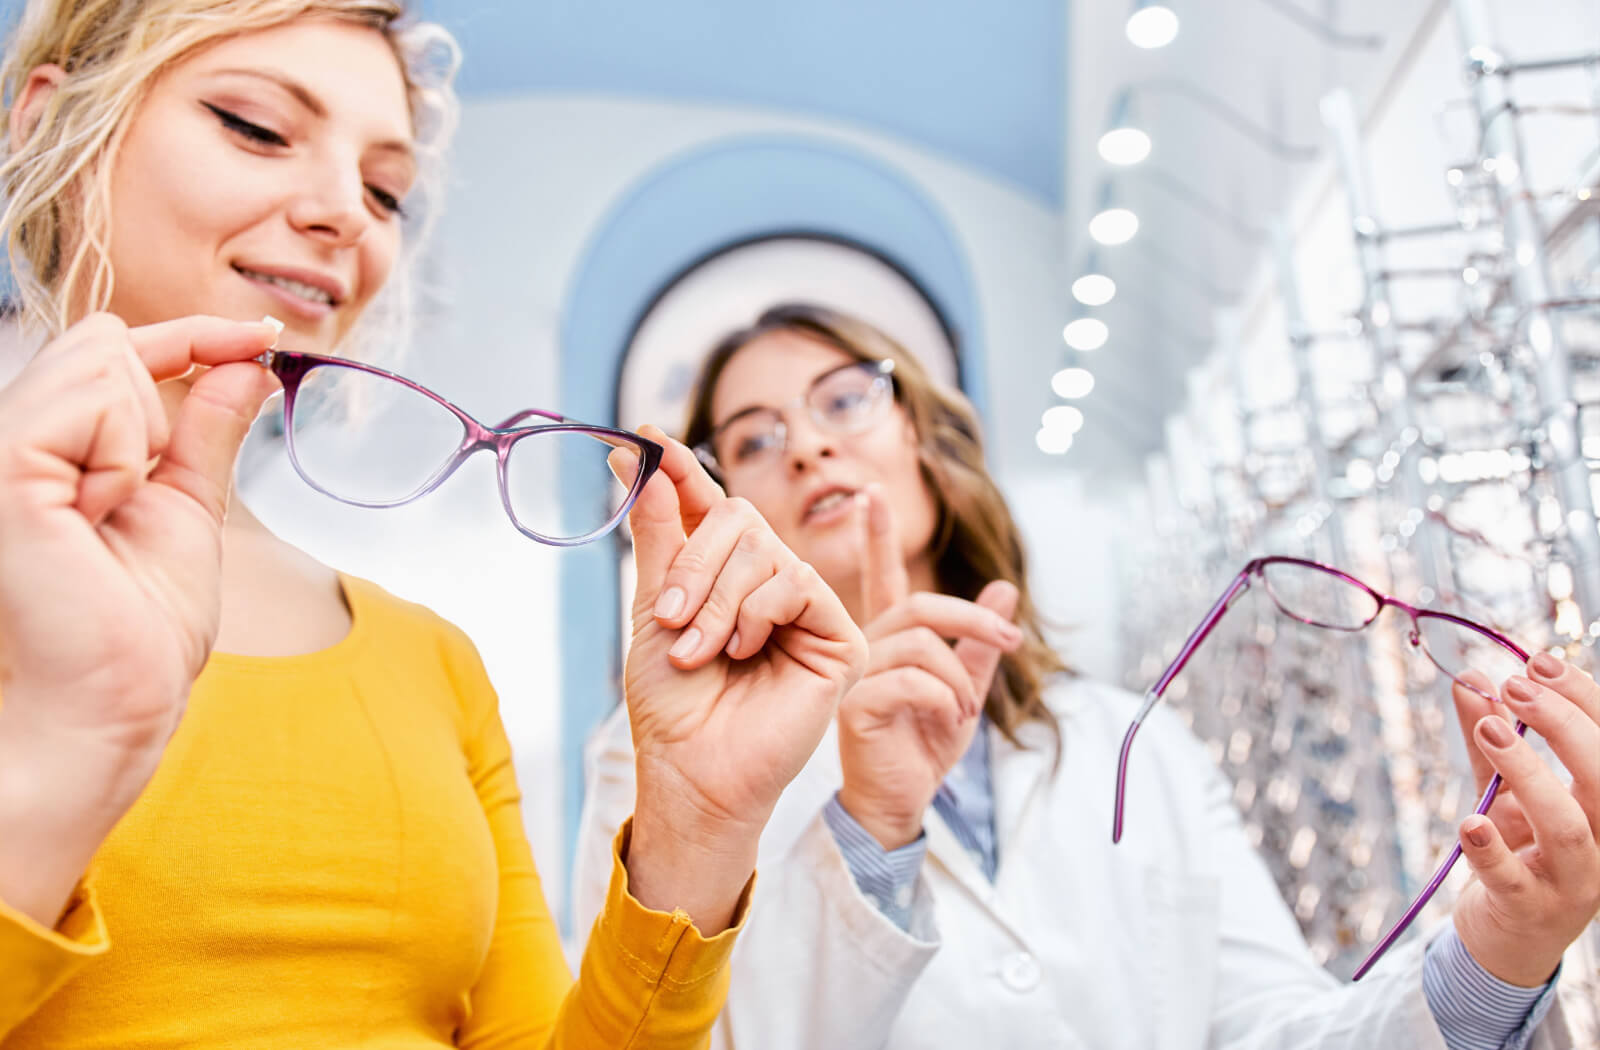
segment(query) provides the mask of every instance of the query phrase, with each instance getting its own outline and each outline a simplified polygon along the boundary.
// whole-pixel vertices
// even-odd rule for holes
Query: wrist
[[[48,740],[19,730],[15,720],[0,719],[0,844],[0,900],[44,927],[53,929],[78,880],[83,876],[98,849],[136,799],[153,772],[155,763],[131,754],[85,752],[63,748],[60,741]]]
[[[886,806],[853,790],[848,780],[838,793],[839,803],[848,815],[875,839],[885,851],[894,851],[915,841],[922,835],[925,807]]]
[[[1457,937],[1473,961],[1486,973],[1505,984],[1527,989],[1538,988],[1548,983],[1560,966],[1563,952],[1540,951],[1536,943],[1525,936],[1493,936],[1477,929],[1458,914],[1453,921]]]
[[[757,814],[735,813],[713,804],[671,764],[640,754],[636,766],[636,795],[632,832],[624,862],[632,895],[645,907],[659,911],[683,910],[703,936],[713,936],[730,926],[738,901],[755,867],[760,836],[771,809]]]
[[[648,808],[637,809],[623,860],[630,894],[646,908],[666,912],[680,910],[686,913],[702,936],[712,937],[731,926],[738,902],[755,869],[759,839],[735,834],[709,836],[686,831],[677,821]]]

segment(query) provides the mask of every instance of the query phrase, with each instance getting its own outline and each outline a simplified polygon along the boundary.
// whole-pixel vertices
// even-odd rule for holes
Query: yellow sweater
[[[629,895],[620,860],[574,986],[522,830],[519,795],[494,694],[471,642],[446,622],[363,581],[345,578],[354,627],[341,644],[307,656],[269,659],[215,654],[194,687],[186,715],[152,783],[102,846],[61,922],[47,931],[0,902],[0,1047],[4,1050],[186,1047],[294,1050],[328,1047],[602,1048],[702,1046],[725,999],[734,930],[703,940],[683,913],[650,912]]]

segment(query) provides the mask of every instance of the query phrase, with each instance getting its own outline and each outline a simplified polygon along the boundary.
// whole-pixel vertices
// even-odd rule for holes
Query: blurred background
[[[692,369],[717,337],[778,299],[809,298],[860,314],[890,331],[975,402],[986,424],[991,464],[1026,532],[1037,590],[1071,664],[1139,693],[1149,688],[1233,574],[1261,553],[1316,557],[1410,603],[1448,609],[1586,662],[1600,627],[1600,551],[1594,471],[1600,464],[1600,5],[1593,0],[934,0],[783,4],[730,0],[432,0],[420,8],[460,40],[464,105],[444,219],[427,262],[430,309],[405,372],[488,420],[534,405],[594,423],[679,427]],[[1427,877],[1477,797],[1445,688],[1401,611],[1356,634],[1299,629],[1259,593],[1240,605],[1167,694],[1235,783],[1238,804],[1321,960],[1345,975]],[[321,498],[293,477],[270,426],[261,427],[242,466],[245,497],[287,540],[455,619],[477,642],[501,693],[546,890],[561,913],[587,734],[618,700],[620,598],[628,583],[626,537],[571,552],[540,547],[510,529],[484,460],[429,499],[393,512],[358,511]],[[1562,987],[1578,1023],[1600,1042],[1598,956],[1594,934],[1573,952]],[[596,478],[557,477],[551,499],[592,501]]]

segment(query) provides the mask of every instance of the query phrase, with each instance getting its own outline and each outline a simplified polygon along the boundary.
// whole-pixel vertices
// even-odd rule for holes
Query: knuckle
[[[1549,738],[1561,737],[1577,733],[1583,729],[1583,724],[1589,721],[1574,704],[1568,702],[1562,704],[1562,711],[1560,715],[1552,724],[1548,733],[1544,734]]]
[[[717,588],[707,597],[695,619],[698,624],[730,622],[738,615],[742,602],[729,594],[721,588]]]
[[[1551,842],[1555,849],[1564,852],[1576,853],[1593,851],[1595,845],[1593,833],[1585,821],[1564,821],[1551,832]]]
[[[925,699],[930,691],[931,680],[929,676],[918,668],[901,666],[885,675],[890,680],[897,696],[906,699]]]
[[[763,532],[753,528],[749,528],[741,533],[735,545],[735,551],[740,554],[751,556],[761,554],[766,547],[767,539]]]
[[[744,497],[734,496],[726,499],[718,508],[725,516],[738,520],[747,521],[764,521],[752,503]]]
[[[779,573],[792,588],[803,593],[812,594],[825,587],[820,575],[810,563],[795,558],[787,563]]]
[[[124,334],[129,330],[127,325],[119,316],[107,311],[96,311],[85,316],[78,324],[81,331],[93,334]]]
[[[687,585],[692,581],[699,580],[708,574],[709,562],[705,551],[698,546],[691,544],[679,551],[674,560],[669,578],[668,585],[675,584],[687,590],[692,589]]]

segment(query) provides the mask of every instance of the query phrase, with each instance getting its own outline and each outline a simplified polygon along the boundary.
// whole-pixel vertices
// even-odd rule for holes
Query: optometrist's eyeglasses
[[[312,488],[340,502],[364,508],[398,508],[439,488],[473,453],[491,450],[496,458],[501,504],[517,529],[537,542],[562,547],[580,546],[608,534],[624,517],[662,458],[662,446],[624,430],[584,424],[538,408],[522,411],[490,428],[441,396],[402,376],[367,364],[314,354],[272,350],[257,358],[282,382],[284,433],[289,458],[297,474]],[[608,479],[605,497],[590,505],[572,507],[559,500],[559,478],[568,472],[590,472]],[[637,456],[637,467],[630,484],[616,480],[607,459],[619,447]]]
[[[725,481],[730,474],[765,471],[780,461],[788,445],[789,429],[783,413],[803,403],[812,422],[822,431],[840,435],[861,434],[880,420],[894,398],[893,361],[888,360],[853,362],[819,375],[805,392],[780,408],[761,406],[747,408],[719,424],[705,441],[693,449],[698,459],[715,475]]]
[[[1476,670],[1497,686],[1513,675],[1525,673],[1529,653],[1498,631],[1450,613],[1416,607],[1378,591],[1346,573],[1314,561],[1288,557],[1262,557],[1245,564],[1200,623],[1146,696],[1124,739],[1118,761],[1112,842],[1120,842],[1123,835],[1129,755],[1139,727],[1232,605],[1258,579],[1280,612],[1293,620],[1316,627],[1349,632],[1358,631],[1373,623],[1385,607],[1395,607],[1411,619],[1408,641],[1453,680],[1489,699],[1498,699],[1463,676]],[[1384,935],[1355,972],[1358,981],[1396,941],[1435,894],[1462,853],[1459,841],[1397,923]],[[1473,813],[1486,814],[1501,787],[1501,776],[1494,774]],[[1526,726],[1518,720],[1514,731],[1524,735]]]

